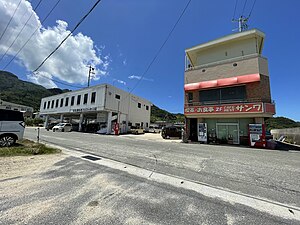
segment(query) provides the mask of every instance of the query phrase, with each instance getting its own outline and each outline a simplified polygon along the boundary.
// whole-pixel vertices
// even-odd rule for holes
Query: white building
[[[0,99],[0,109],[4,109],[18,111],[23,112],[25,118],[31,118],[33,114],[33,108],[28,106],[18,104],[5,101]]]
[[[72,123],[75,128],[78,123],[78,131],[85,131],[87,127],[95,127],[92,129],[107,128],[108,135],[112,131],[116,123],[119,124],[120,129],[120,133],[126,133],[131,126],[137,126],[145,129],[149,128],[151,108],[152,103],[149,101],[124,91],[108,84],[104,84],[95,86],[61,94],[44,98],[41,100],[40,115],[45,116],[45,126],[47,126],[51,119],[55,119],[60,122],[64,121]]]

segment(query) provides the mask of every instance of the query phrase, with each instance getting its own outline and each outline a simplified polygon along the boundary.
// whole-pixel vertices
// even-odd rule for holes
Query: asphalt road
[[[58,133],[41,129],[40,136],[41,140],[68,148],[77,151],[89,152],[104,157],[158,172],[168,174],[203,183],[250,195],[268,199],[285,204],[300,207],[300,152],[281,151],[273,150],[266,150],[229,146],[222,146],[198,144],[185,144],[161,139],[158,134],[152,137],[148,135],[148,139],[141,136],[128,135],[118,136],[111,136],[73,132],[67,133]],[[36,140],[37,133],[35,129],[31,128],[26,128],[24,137]]]
[[[21,224],[39,225],[50,224],[103,224],[107,225],[130,224],[134,225],[147,224],[166,224],[175,225],[197,224],[208,225],[217,224],[240,225],[244,224],[259,225],[299,224],[298,221],[287,220],[266,214],[243,205],[225,202],[215,198],[209,198],[192,191],[156,182],[103,166],[78,158],[62,154],[58,155],[24,157],[1,160],[5,163],[0,165],[0,169],[5,169],[5,179],[0,178],[0,225]],[[18,171],[15,167],[19,164]]]

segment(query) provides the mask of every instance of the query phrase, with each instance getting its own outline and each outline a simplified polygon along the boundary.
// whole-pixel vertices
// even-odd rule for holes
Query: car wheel
[[[5,135],[1,137],[0,140],[0,146],[3,147],[9,147],[13,145],[14,143],[15,145],[16,140],[17,139],[9,135]]]
[[[53,132],[55,132],[55,129],[53,129]]]
[[[62,128],[61,132],[64,132],[64,128]]]

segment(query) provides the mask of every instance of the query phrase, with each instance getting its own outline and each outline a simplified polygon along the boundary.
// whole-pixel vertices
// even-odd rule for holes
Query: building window
[[[239,102],[244,102],[246,99],[246,87],[244,86],[238,86],[234,87],[222,88],[216,89],[199,91],[199,95],[200,103],[205,105],[216,104],[230,103]]]
[[[66,97],[65,106],[68,106],[69,98],[70,97]]]
[[[149,110],[149,106],[147,104],[146,106],[146,110]]]
[[[56,106],[55,107],[57,108],[59,104],[59,100],[57,98],[56,102]]]
[[[141,103],[138,103],[138,108],[141,108]]]
[[[46,104],[48,103],[44,102],[44,109],[46,109]]]
[[[77,98],[77,105],[80,105],[81,99],[81,95],[78,95]]]
[[[91,101],[91,103],[95,103],[96,97],[96,92],[92,92]]]
[[[75,97],[76,96],[72,96],[71,99],[71,106],[73,106],[74,105]]]
[[[54,108],[54,100],[52,100],[51,104],[51,108]]]
[[[194,93],[190,92],[188,94],[188,103],[192,103],[193,101],[193,94]]]
[[[116,94],[115,93],[115,98],[119,100],[120,100],[120,95]]]
[[[51,108],[50,107],[50,101],[48,101],[47,105],[47,109]]]
[[[63,97],[60,102],[60,107],[63,107]]]
[[[85,94],[84,95],[84,100],[83,104],[87,104],[88,98],[88,93],[87,93]]]

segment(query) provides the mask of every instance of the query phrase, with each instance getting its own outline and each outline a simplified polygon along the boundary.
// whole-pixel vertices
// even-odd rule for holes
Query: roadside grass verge
[[[26,139],[23,140],[15,144],[14,146],[10,147],[4,147],[0,148],[0,157],[17,156],[35,155],[50,154],[60,153],[62,151],[61,150],[53,148],[48,147],[43,144],[37,143],[34,142]]]

